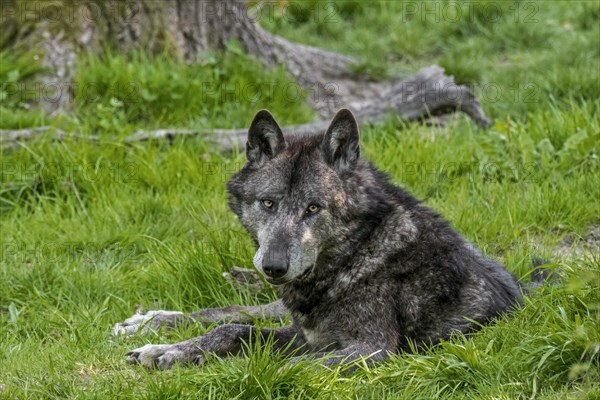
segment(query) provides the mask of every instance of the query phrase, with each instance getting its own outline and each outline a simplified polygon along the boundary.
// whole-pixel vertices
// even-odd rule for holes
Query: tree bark
[[[424,68],[413,77],[376,82],[355,78],[350,70],[355,58],[313,47],[291,42],[268,32],[261,28],[253,16],[260,15],[261,11],[250,12],[242,0],[166,0],[159,2],[152,0],[138,0],[131,2],[117,3],[100,0],[90,0],[82,2],[66,3],[78,8],[70,13],[75,16],[67,27],[44,21],[31,26],[17,19],[17,23],[29,26],[25,34],[15,35],[21,43],[25,37],[40,38],[38,44],[45,52],[43,63],[50,71],[43,79],[46,84],[53,81],[62,87],[71,80],[77,67],[77,55],[83,51],[101,51],[106,42],[114,43],[119,51],[128,52],[137,48],[152,52],[167,49],[189,62],[201,61],[206,52],[223,50],[231,40],[236,40],[248,54],[253,55],[267,67],[285,65],[289,74],[315,94],[308,99],[322,119],[312,124],[287,128],[288,132],[314,132],[322,129],[336,110],[342,107],[350,107],[362,122],[379,120],[391,110],[402,120],[425,120],[431,123],[443,123],[448,115],[456,111],[463,111],[477,123],[486,127],[490,122],[471,89],[457,84],[436,65]],[[178,135],[207,133],[201,132],[171,131],[167,129],[154,132],[140,133],[129,140],[140,140]],[[47,110],[54,113],[68,111],[71,102],[62,100],[40,105]],[[239,140],[238,130],[215,130],[216,135],[222,142]],[[8,24],[3,20],[3,26],[12,26],[9,13]],[[13,132],[14,137],[24,137]],[[17,16],[29,15],[16,12]]]
[[[410,121],[422,120],[427,123],[434,124],[443,124],[448,114],[456,110],[461,110],[482,126],[486,126],[491,123],[481,108],[472,92],[469,88],[455,84],[452,78],[445,75],[440,67],[432,66],[421,69],[414,77],[404,81],[398,82],[392,85],[376,101],[368,100],[356,103],[351,106],[360,124],[378,122],[385,118],[392,112],[401,120]],[[204,131],[163,129],[154,131],[139,131],[127,139],[131,142],[155,139],[173,139],[179,136],[201,135],[214,142],[225,149],[230,149],[234,146],[241,146],[246,142],[247,128],[225,130],[217,129]],[[301,134],[306,135],[317,134],[325,131],[330,123],[329,118],[312,123],[293,126],[287,126],[282,128],[284,134]]]

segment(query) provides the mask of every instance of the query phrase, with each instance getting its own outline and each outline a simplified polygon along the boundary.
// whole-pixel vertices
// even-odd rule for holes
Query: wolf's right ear
[[[248,162],[259,164],[264,161],[274,157],[284,150],[286,145],[281,129],[269,111],[265,110],[260,110],[255,116],[250,126],[248,133],[248,137],[246,147],[246,154]]]
[[[274,157],[285,149],[285,140],[281,131],[271,113],[266,110],[260,110],[254,117],[248,131],[248,140],[246,143],[246,157],[250,163],[259,164],[266,160]]]
[[[339,172],[343,170],[354,168],[360,156],[359,141],[359,132],[358,125],[354,116],[350,110],[346,109],[342,109],[337,112],[324,136],[321,148],[326,161],[331,166]]]

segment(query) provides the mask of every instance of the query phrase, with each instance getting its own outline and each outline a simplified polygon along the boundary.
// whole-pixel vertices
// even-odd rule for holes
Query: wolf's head
[[[369,179],[356,172],[357,166],[363,162],[359,156],[359,132],[355,118],[349,110],[343,109],[336,114],[325,134],[306,137],[284,137],[280,128],[270,113],[264,109],[257,113],[249,128],[246,152],[247,163],[228,183],[231,208],[252,236],[258,247],[253,262],[271,284],[280,285],[305,276],[334,248],[343,244],[355,217],[361,214],[361,208],[368,202],[369,194],[362,190],[361,180]]]

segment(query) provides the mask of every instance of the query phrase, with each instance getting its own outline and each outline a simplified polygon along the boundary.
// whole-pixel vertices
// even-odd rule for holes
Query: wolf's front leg
[[[248,343],[255,339],[257,334],[262,344],[271,334],[275,337],[273,347],[276,351],[291,351],[303,345],[304,341],[299,337],[297,328],[293,326],[271,329],[266,328],[260,329],[250,325],[230,324],[219,326],[202,336],[186,341],[170,345],[169,344],[153,345],[149,344],[127,353],[127,360],[132,363],[138,363],[149,369],[158,369],[162,370],[169,369],[176,363],[184,365],[201,364],[210,353],[220,357],[239,353],[244,342]]]
[[[200,323],[205,325],[230,323],[247,324],[252,324],[254,320],[273,319],[283,321],[287,314],[287,310],[280,300],[265,305],[251,306],[240,306],[236,305],[220,308],[209,308],[196,312],[187,314],[182,312],[158,310],[142,312],[138,312],[134,315],[123,322],[115,325],[112,332],[113,337],[120,336],[130,336],[137,333],[146,333],[150,331],[154,331],[164,327],[171,328],[184,323]]]

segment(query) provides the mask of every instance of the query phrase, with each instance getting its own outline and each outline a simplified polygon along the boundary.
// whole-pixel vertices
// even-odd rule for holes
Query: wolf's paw
[[[176,345],[167,345],[169,344],[157,345],[148,344],[127,353],[127,361],[134,364],[139,364],[149,369],[167,370],[173,367],[176,362],[182,365],[199,364],[204,361],[204,356],[196,354],[190,354],[177,348]]]
[[[124,321],[124,322],[115,324],[112,330],[112,337],[124,336],[127,337],[139,333],[143,334],[152,331],[156,331],[162,327],[174,327],[176,324],[184,321],[185,317],[184,313],[176,311],[153,310],[153,311],[139,312]]]

